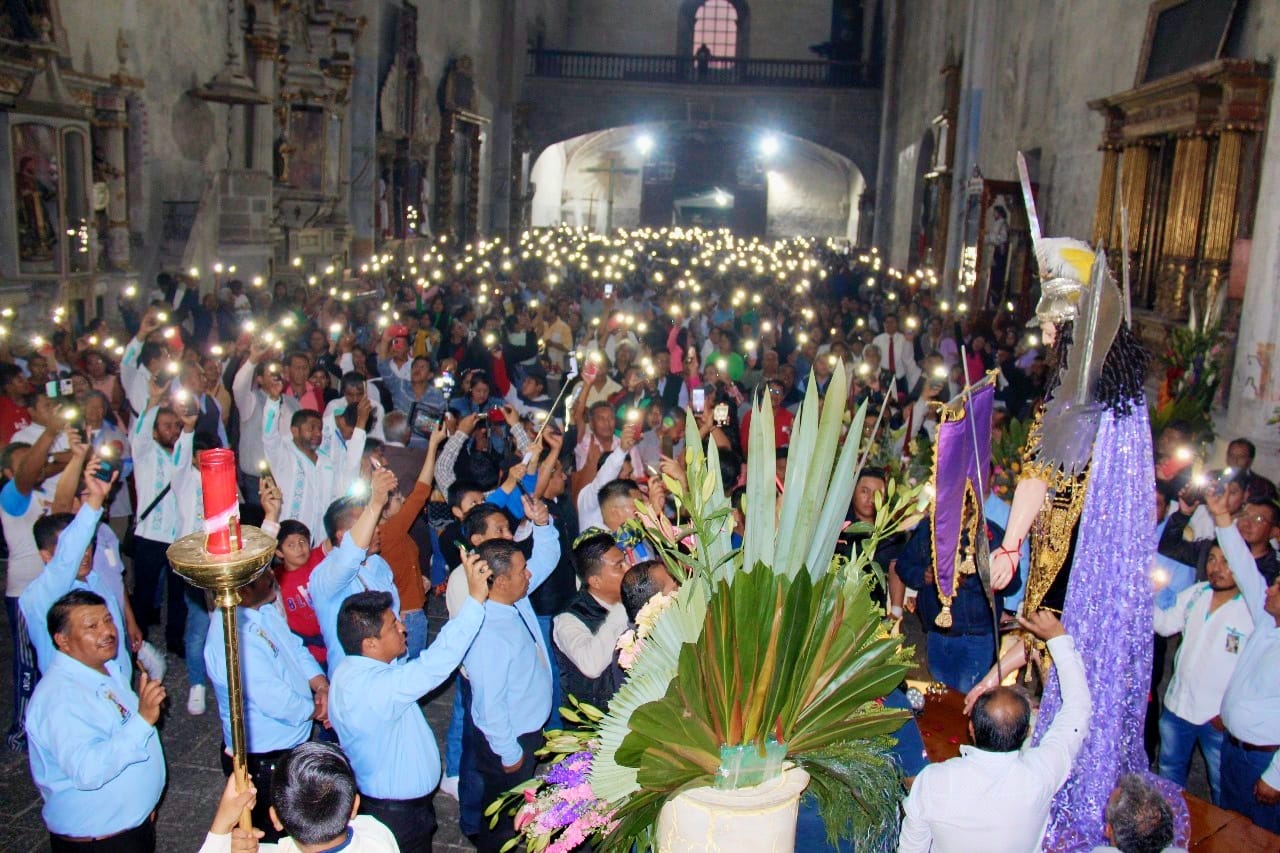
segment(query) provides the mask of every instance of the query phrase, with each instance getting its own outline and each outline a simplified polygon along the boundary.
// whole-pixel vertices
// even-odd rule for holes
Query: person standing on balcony
[[[711,50],[706,43],[702,43],[694,54],[698,79],[702,80],[707,77],[712,56]]]

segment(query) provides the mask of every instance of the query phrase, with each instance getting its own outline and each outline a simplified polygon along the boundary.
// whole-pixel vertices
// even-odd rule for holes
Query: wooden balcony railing
[[[534,77],[719,86],[748,86],[826,88],[873,88],[879,85],[879,73],[869,64],[843,62],[760,59],[734,59],[714,58],[702,60],[692,56],[637,55],[554,50],[529,50],[527,74]]]

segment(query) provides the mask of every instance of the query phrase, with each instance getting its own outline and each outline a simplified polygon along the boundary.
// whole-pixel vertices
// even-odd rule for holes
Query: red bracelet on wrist
[[[1019,558],[1023,540],[1024,539],[1019,539],[1015,547],[1013,548],[1008,548],[1002,545],[997,550],[995,555],[997,557],[1003,553],[1007,553]]]

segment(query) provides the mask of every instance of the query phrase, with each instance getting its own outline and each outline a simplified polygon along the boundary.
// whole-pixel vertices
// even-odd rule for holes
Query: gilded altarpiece
[[[1104,116],[1103,159],[1093,238],[1110,249],[1117,268],[1127,235],[1135,321],[1147,342],[1161,352],[1168,326],[1185,321],[1194,305],[1200,316],[1242,272],[1231,268],[1247,261],[1247,249],[1253,223],[1262,133],[1266,123],[1270,70],[1267,64],[1248,60],[1218,59],[1088,104]],[[1241,294],[1228,289],[1228,319]],[[1122,233],[1122,222],[1127,217],[1128,235]]]

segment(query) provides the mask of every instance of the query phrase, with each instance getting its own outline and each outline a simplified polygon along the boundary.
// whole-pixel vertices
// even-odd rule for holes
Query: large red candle
[[[237,469],[235,452],[225,449],[211,449],[201,453],[199,463],[203,495],[204,523],[206,538],[206,550],[212,554],[225,555],[240,550],[241,542],[237,486]]]

